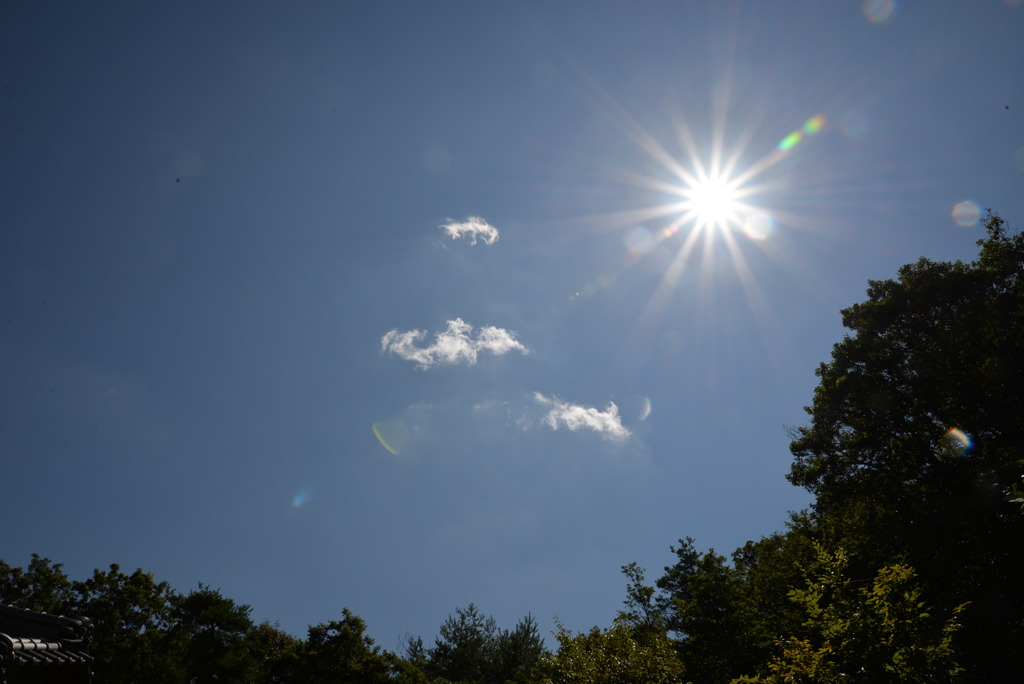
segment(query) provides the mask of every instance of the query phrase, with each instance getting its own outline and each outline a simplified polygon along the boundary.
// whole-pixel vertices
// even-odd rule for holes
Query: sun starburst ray
[[[753,317],[766,347],[775,347],[786,334],[773,328],[773,306],[758,284],[758,271],[770,260],[799,279],[816,280],[795,242],[779,242],[784,236],[775,234],[780,221],[790,228],[812,228],[809,217],[798,215],[818,186],[835,182],[819,177],[803,179],[801,186],[793,185],[793,170],[784,165],[801,143],[824,128],[824,115],[814,115],[800,128],[801,139],[784,149],[770,141],[771,145],[756,153],[763,136],[754,134],[763,129],[768,110],[754,108],[738,123],[734,117],[741,96],[734,88],[732,62],[738,43],[726,41],[717,80],[709,95],[707,116],[703,120],[679,113],[669,118],[671,134],[668,138],[655,134],[591,77],[582,73],[597,113],[612,124],[650,163],[648,170],[611,165],[611,175],[625,185],[660,194],[663,199],[635,209],[582,216],[591,229],[628,229],[630,235],[644,236],[641,242],[628,241],[629,256],[623,269],[643,263],[660,270],[661,277],[630,328],[628,350],[647,345],[675,305],[686,302],[699,318],[723,313],[710,306],[730,278]],[[617,366],[621,372],[639,362],[625,350]],[[775,362],[785,355],[784,345],[770,355]],[[765,204],[785,198],[784,207]],[[760,250],[756,259],[751,249]]]

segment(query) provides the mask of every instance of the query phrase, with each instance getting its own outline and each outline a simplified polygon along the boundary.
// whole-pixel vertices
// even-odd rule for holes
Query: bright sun
[[[737,221],[741,206],[736,188],[723,177],[713,176],[697,179],[681,192],[686,199],[686,214],[694,218],[698,226],[723,229]]]

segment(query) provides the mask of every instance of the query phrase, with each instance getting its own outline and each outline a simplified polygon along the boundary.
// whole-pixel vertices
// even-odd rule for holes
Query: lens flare
[[[967,455],[973,448],[973,441],[969,435],[957,428],[950,428],[942,437],[940,448],[948,455],[954,457],[962,457]]]
[[[981,213],[980,207],[976,202],[970,201],[964,201],[955,205],[951,213],[953,219],[958,225],[967,227],[973,225],[980,219]]]
[[[625,234],[624,242],[630,254],[640,256],[649,252],[656,243],[656,238],[646,227],[640,226],[631,229]]]
[[[754,211],[747,215],[744,221],[743,228],[744,233],[749,237],[756,240],[762,240],[772,233],[774,229],[774,221],[769,213],[764,211]]]
[[[577,300],[591,297],[598,292],[607,288],[615,282],[616,274],[602,274],[593,280],[587,283],[569,295],[568,301],[573,302]]]
[[[293,498],[292,502],[293,508],[300,508],[311,500],[313,494],[311,488],[303,488],[297,492]]]
[[[794,131],[781,140],[776,148],[781,151],[787,151],[797,145],[803,138],[803,131]]]
[[[785,137],[778,143],[777,148],[780,152],[785,152],[793,148],[806,138],[814,135],[821,131],[825,127],[826,119],[824,115],[820,114],[811,117],[804,123],[800,129],[792,132]]]
[[[894,0],[865,0],[862,6],[862,13],[870,22],[878,24],[885,23],[889,21],[896,8]]]
[[[822,111],[806,111],[791,132],[775,144],[756,135],[765,117],[755,112],[737,126],[729,124],[730,111],[741,111],[733,105],[730,67],[721,85],[711,89],[707,120],[695,114],[695,124],[682,116],[672,118],[671,137],[664,142],[646,128],[593,79],[588,79],[598,111],[646,155],[652,171],[613,166],[611,170],[627,185],[637,186],[656,200],[652,204],[585,217],[609,229],[622,230],[625,267],[646,266],[661,276],[644,306],[639,312],[627,338],[626,348],[660,343],[664,357],[678,356],[694,334],[660,329],[678,298],[695,294],[699,302],[697,315],[701,315],[718,278],[733,278],[767,341],[777,326],[771,304],[757,280],[762,259],[773,259],[808,275],[814,275],[778,241],[768,238],[785,226],[807,221],[799,211],[801,201],[820,205],[812,195],[821,189],[830,191],[831,169],[841,166],[830,162],[823,173],[807,174],[807,168],[818,169],[814,156],[805,164],[790,164],[793,148],[833,127]],[[646,362],[647,355],[622,355],[619,372],[626,373]],[[777,193],[798,199],[787,209],[766,206]],[[572,292],[569,301],[582,300],[598,288],[583,287]]]
[[[640,421],[644,421],[650,416],[652,408],[651,402],[649,398],[643,396],[642,401],[641,409],[638,417]]]
[[[637,394],[633,394],[624,398],[619,406],[623,418],[643,422],[650,416],[652,408],[651,400],[646,396]]]
[[[809,136],[818,133],[824,128],[825,122],[825,117],[819,114],[812,117],[806,121],[803,127],[804,133]]]
[[[401,417],[385,420],[377,421],[372,424],[372,430],[382,446],[394,455],[398,455],[404,447],[407,440],[408,432],[404,421]]]
[[[1013,156],[1015,166],[1020,170],[1024,172],[1024,145],[1016,149]]]
[[[731,177],[728,172],[698,168],[694,174],[683,174],[684,185],[674,191],[685,200],[676,205],[680,211],[680,222],[684,224],[692,223],[698,233],[709,229],[725,232],[740,223],[741,215],[750,208],[742,199],[747,191],[742,186],[742,181]]]

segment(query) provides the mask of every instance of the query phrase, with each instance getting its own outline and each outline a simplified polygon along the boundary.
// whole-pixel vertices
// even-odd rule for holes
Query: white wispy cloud
[[[631,434],[629,430],[623,426],[615,403],[610,402],[606,410],[602,411],[592,407],[586,407],[565,402],[555,397],[547,397],[539,392],[534,392],[534,398],[537,403],[551,408],[542,420],[556,431],[561,425],[572,431],[583,428],[593,430],[601,435],[603,439],[622,440]]]
[[[488,245],[493,245],[499,238],[499,230],[480,217],[472,216],[461,222],[457,222],[451,219],[446,223],[440,226],[453,240],[463,237],[468,237],[472,245],[476,244],[478,238]]]
[[[389,352],[407,360],[414,361],[420,369],[427,369],[437,364],[451,364],[463,363],[474,365],[480,352],[489,352],[496,355],[502,355],[514,350],[528,354],[527,348],[517,340],[511,331],[492,326],[482,326],[473,338],[473,326],[458,318],[447,322],[447,330],[436,333],[433,344],[423,347],[417,345],[428,335],[427,331],[415,330],[401,332],[394,328],[381,338],[381,352]]]

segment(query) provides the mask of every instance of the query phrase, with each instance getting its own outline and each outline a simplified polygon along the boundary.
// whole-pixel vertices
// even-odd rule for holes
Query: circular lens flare
[[[966,227],[972,226],[980,219],[981,213],[980,206],[975,202],[967,200],[959,203],[955,205],[952,211],[952,217],[958,225]]]
[[[954,457],[962,457],[967,455],[972,449],[974,445],[972,438],[965,432],[957,428],[950,428],[943,436],[940,445],[940,447],[947,456]]]
[[[774,229],[774,222],[770,214],[764,211],[758,211],[756,210],[749,213],[744,220],[743,227],[744,233],[749,237],[756,240],[761,240],[767,237]]]
[[[866,0],[863,4],[862,11],[865,16],[870,22],[878,24],[883,24],[889,21],[896,8],[894,0]]]
[[[405,421],[400,417],[392,419],[377,421],[372,424],[372,428],[373,432],[381,444],[391,453],[397,456],[403,449],[407,440],[408,433]]]

